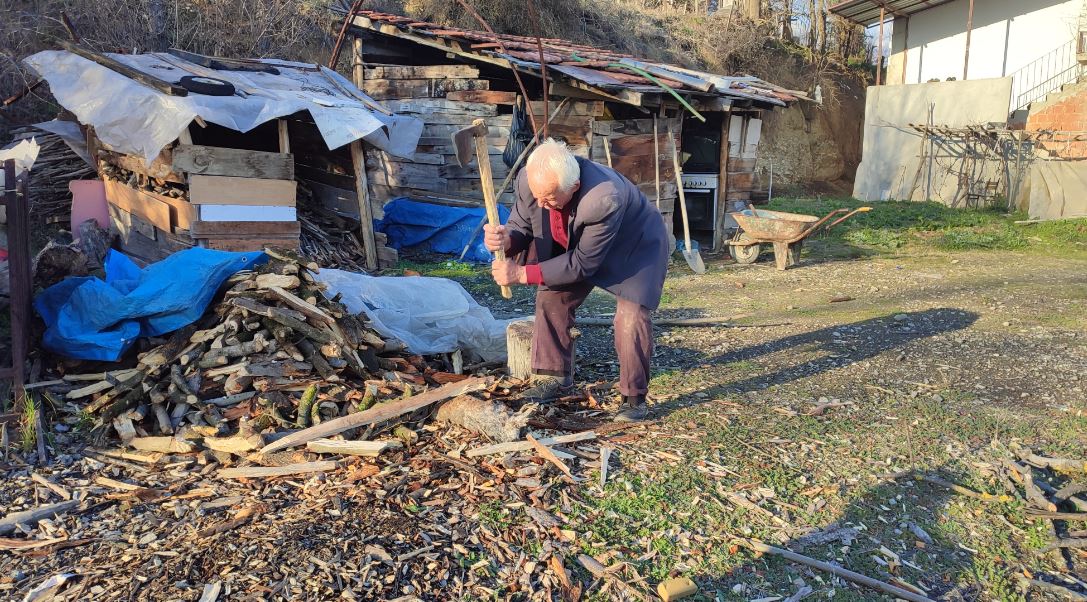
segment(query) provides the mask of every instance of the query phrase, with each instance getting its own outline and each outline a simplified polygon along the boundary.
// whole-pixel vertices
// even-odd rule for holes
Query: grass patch
[[[1087,251],[1087,219],[1053,221],[1030,225],[1015,225],[1015,221],[1027,218],[1023,213],[1009,213],[996,209],[958,209],[931,202],[887,201],[866,203],[850,198],[777,198],[767,206],[772,210],[822,216],[838,208],[854,209],[863,206],[871,206],[871,212],[857,214],[828,232],[815,235],[812,247],[828,249],[833,257],[848,254],[837,247],[844,245],[857,250],[881,253],[894,253],[909,247],[954,251],[974,250],[1035,251],[1073,253]]]
[[[484,265],[450,260],[441,260],[422,262],[402,260],[398,262],[396,270],[402,275],[409,274],[413,272],[423,276],[427,276],[447,278],[465,278],[479,275],[488,272],[488,266]]]

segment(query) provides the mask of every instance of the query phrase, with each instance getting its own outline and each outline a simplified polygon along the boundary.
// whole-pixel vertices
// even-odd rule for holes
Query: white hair
[[[541,170],[551,173],[555,176],[558,184],[558,189],[563,192],[571,191],[580,178],[580,168],[575,157],[565,143],[552,138],[548,138],[537,146],[530,154],[525,167],[533,172]]]

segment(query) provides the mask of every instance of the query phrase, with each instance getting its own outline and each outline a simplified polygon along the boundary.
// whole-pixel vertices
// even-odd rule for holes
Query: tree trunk
[[[149,0],[148,6],[150,26],[150,38],[153,51],[160,52],[165,51],[170,45],[166,33],[168,12],[167,11],[166,0]]]
[[[743,15],[749,19],[754,21],[756,20],[760,20],[762,16],[762,4],[761,0],[737,0],[742,2],[742,7]]]

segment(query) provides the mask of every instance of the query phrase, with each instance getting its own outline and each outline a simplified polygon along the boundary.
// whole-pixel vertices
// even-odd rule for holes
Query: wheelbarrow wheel
[[[752,264],[758,259],[761,249],[760,245],[756,243],[748,245],[734,244],[730,244],[730,253],[737,263],[746,265]]]

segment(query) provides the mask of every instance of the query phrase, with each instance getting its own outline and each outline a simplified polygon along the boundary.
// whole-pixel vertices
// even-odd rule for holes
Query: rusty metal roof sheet
[[[667,91],[638,71],[648,72],[659,82],[686,96],[744,99],[773,106],[784,106],[806,96],[802,93],[785,89],[751,76],[729,77],[675,66],[637,59],[631,55],[554,38],[544,38],[542,42],[548,74],[559,73],[563,77],[617,96],[621,100],[638,104],[629,93],[663,93]],[[364,10],[356,13],[353,24],[357,28],[455,52],[464,58],[473,59],[533,73],[540,73],[540,54],[535,37],[491,33],[444,26],[397,15]]]
[[[882,8],[886,17],[904,17],[951,2],[953,0],[845,0],[831,7],[829,11],[848,20],[867,26],[879,23]]]

